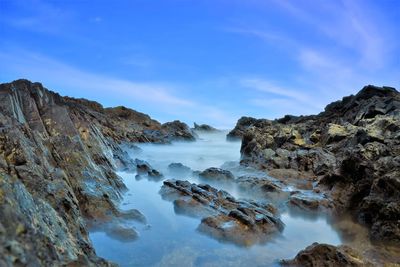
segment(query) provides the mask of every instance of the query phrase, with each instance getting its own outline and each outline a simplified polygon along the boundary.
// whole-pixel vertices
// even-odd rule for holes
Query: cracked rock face
[[[13,266],[30,264],[34,266],[57,266],[61,265],[108,266],[112,264],[96,256],[88,236],[87,222],[99,226],[117,220],[133,219],[135,213],[126,214],[117,209],[117,205],[121,198],[121,194],[126,189],[121,179],[114,171],[121,170],[135,170],[134,161],[122,150],[120,145],[131,142],[155,142],[164,143],[181,134],[171,129],[164,129],[161,124],[146,115],[124,107],[104,108],[98,103],[82,99],[75,99],[61,96],[44,88],[40,83],[32,83],[26,80],[18,80],[11,83],[0,84],[0,240],[0,266]],[[135,234],[133,229],[121,229],[117,224],[116,228],[110,228],[108,233],[117,234],[126,230],[133,239]]]
[[[222,190],[218,190],[211,186],[202,184],[196,185],[187,181],[177,180],[166,180],[160,192],[163,198],[173,201],[176,212],[199,218],[201,221],[198,230],[214,238],[223,242],[230,242],[242,246],[248,246],[257,243],[262,243],[270,239],[284,229],[284,225],[278,217],[275,207],[270,204],[265,204],[257,202],[241,200],[237,200],[228,193]]]
[[[242,137],[241,164],[268,170],[270,174],[283,180],[293,180],[304,181],[305,177],[332,199],[336,213],[351,212],[358,221],[370,227],[370,235],[373,240],[400,244],[400,229],[399,225],[400,211],[400,157],[400,93],[393,88],[385,87],[366,86],[358,93],[328,105],[323,112],[317,115],[296,117],[288,116],[278,120],[258,120],[246,117],[239,120],[236,126],[227,137]],[[316,203],[293,196],[290,203],[316,209]]]

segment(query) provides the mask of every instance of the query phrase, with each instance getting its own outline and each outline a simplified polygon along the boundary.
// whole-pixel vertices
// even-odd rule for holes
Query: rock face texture
[[[373,240],[400,244],[400,103],[400,93],[393,88],[385,87],[366,86],[359,93],[344,98],[327,106],[324,112],[317,115],[301,117],[287,116],[278,120],[258,120],[250,118],[242,118],[228,136],[230,138],[242,136],[242,164],[255,166],[261,169],[269,170],[271,175],[279,176],[284,179],[296,177],[300,180],[306,177],[316,182],[318,188],[329,194],[333,201],[335,212],[350,212],[362,223],[370,227],[370,235]],[[299,203],[298,199],[293,199],[294,203]]]
[[[175,212],[184,214],[200,218],[201,220],[198,230],[218,240],[234,243],[241,246],[248,246],[257,243],[262,243],[269,239],[274,235],[283,230],[284,225],[278,217],[276,209],[270,204],[265,204],[251,201],[237,200],[225,191],[219,190],[206,184],[192,184],[188,181],[176,180],[166,180],[160,192],[163,198],[174,202]]]
[[[285,260],[281,261],[281,266],[288,266],[319,267],[330,267],[341,266],[345,267],[370,266],[375,266],[367,261],[361,256],[350,248],[346,246],[342,246],[336,247],[331,245],[314,243],[314,244],[299,252],[293,260]]]
[[[0,254],[0,266],[58,266],[62,265],[107,266],[112,264],[96,256],[88,236],[87,222],[100,225],[113,220],[137,219],[142,220],[141,215],[134,211],[122,212],[117,209],[117,204],[125,187],[120,178],[115,174],[115,170],[128,170],[135,167],[132,160],[119,146],[125,142],[167,142],[181,134],[166,128],[146,115],[124,107],[104,108],[98,103],[82,99],[75,99],[61,96],[44,88],[40,83],[32,83],[26,80],[18,80],[13,82],[0,85]],[[121,227],[109,230],[109,234],[116,234],[121,231],[130,231]]]

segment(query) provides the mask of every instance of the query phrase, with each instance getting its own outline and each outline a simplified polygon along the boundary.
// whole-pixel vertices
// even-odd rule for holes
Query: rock
[[[199,173],[199,177],[206,180],[217,181],[224,182],[229,181],[233,181],[235,178],[233,174],[230,171],[221,169],[219,168],[211,167]]]
[[[309,192],[304,193],[300,192],[297,192],[293,194],[292,193],[289,199],[289,204],[291,207],[295,207],[300,209],[301,210],[317,212],[318,211],[325,211],[330,208],[331,208],[331,204],[329,199],[320,194]]]
[[[193,173],[191,169],[191,168],[186,166],[181,163],[172,163],[168,165],[168,169],[171,174],[178,177],[179,178],[190,175]]]
[[[211,126],[206,124],[202,124],[200,125],[196,123],[194,123],[194,128],[192,128],[196,131],[211,132],[215,132],[219,131],[219,130]]]
[[[274,202],[279,202],[286,201],[289,197],[289,192],[285,192],[282,187],[282,185],[278,182],[273,181],[267,178],[263,178],[251,176],[242,176],[237,179],[237,183],[240,189],[252,194],[252,196],[259,196],[265,198]]]
[[[218,240],[234,243],[243,246],[247,246],[258,243],[262,243],[282,231],[284,226],[280,219],[277,217],[276,210],[271,204],[265,204],[242,200],[237,200],[228,193],[222,190],[218,190],[208,185],[198,184],[200,185],[192,184],[188,181],[174,180],[166,180],[160,192],[163,198],[174,202],[175,212],[194,217],[200,217],[201,221],[198,230]]]
[[[279,263],[283,266],[299,266],[310,267],[351,266],[372,266],[374,265],[364,259],[360,254],[349,247],[345,246],[340,246],[336,247],[331,245],[314,243],[314,244],[299,252],[293,260],[283,260]]]
[[[189,127],[188,125],[178,120],[173,121],[165,123],[162,126],[163,130],[167,132],[167,138],[172,141],[195,141],[197,136]]]
[[[163,179],[163,175],[158,171],[152,168],[148,162],[139,159],[135,159],[136,168],[137,172],[136,179],[139,180],[143,178],[143,177],[147,177],[149,180],[153,180],[158,181],[162,179]]]
[[[121,225],[113,225],[110,229],[106,230],[106,234],[113,238],[118,240],[122,242],[131,242],[136,240],[139,236],[138,232],[133,228],[132,227],[128,227]]]
[[[117,207],[122,195],[126,188],[116,171],[130,171],[135,169],[135,162],[120,148],[124,144],[134,142],[153,142],[166,143],[176,133],[167,133],[158,122],[146,115],[124,107],[104,108],[96,102],[61,96],[44,88],[41,83],[33,83],[27,80],[18,80],[11,83],[0,84],[0,221],[0,266],[11,266],[27,265],[38,266],[75,266],[81,264],[85,266],[113,266],[113,264],[102,259],[96,255],[88,235],[88,227],[101,227],[115,221],[122,222],[133,218],[144,220],[134,212],[121,212]],[[160,133],[151,136],[148,131]]]
[[[400,93],[393,88],[385,87],[366,86],[358,93],[328,105],[323,112],[317,115],[295,117],[289,116],[273,121],[244,118],[240,119],[231,134],[235,136],[242,136],[241,157],[241,164],[267,171],[272,176],[284,183],[294,183],[296,187],[303,189],[317,189],[331,199],[336,214],[351,212],[359,222],[368,226],[372,240],[400,244],[400,234],[398,225],[400,196],[393,193],[398,189],[398,178],[400,174],[399,156],[400,152]],[[313,209],[322,204],[293,196],[290,200],[290,204]]]
[[[243,136],[246,130],[252,126],[257,124],[261,124],[267,122],[267,120],[258,120],[254,118],[250,117],[241,117],[238,121],[234,129],[230,131],[227,135],[227,140],[230,141],[240,140]]]

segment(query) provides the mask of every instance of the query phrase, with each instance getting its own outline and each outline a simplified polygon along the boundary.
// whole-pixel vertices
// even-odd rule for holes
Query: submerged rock
[[[181,177],[191,175],[193,172],[191,168],[182,164],[183,163],[172,163],[168,165],[168,169],[171,174],[175,176]]]
[[[336,247],[331,245],[314,243],[314,244],[299,252],[293,260],[283,260],[280,262],[282,266],[293,266],[316,267],[323,267],[346,266],[350,267],[363,266],[375,266],[363,258],[360,254],[349,247],[345,246],[340,246]]]
[[[201,222],[198,228],[198,230],[218,240],[226,242],[231,242],[243,246],[247,246],[258,243],[264,242],[283,230],[284,225],[277,216],[275,208],[270,204],[241,200],[237,200],[225,191],[216,189],[210,185],[202,184],[196,185],[187,181],[175,180],[167,180],[162,187],[160,194],[166,199],[174,202],[175,212],[201,218]]]

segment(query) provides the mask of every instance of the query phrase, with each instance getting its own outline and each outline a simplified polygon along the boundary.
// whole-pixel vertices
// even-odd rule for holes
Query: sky
[[[106,107],[123,105],[148,114],[161,122],[179,119],[191,125],[193,122],[210,124],[222,128],[231,128],[241,116],[273,119],[288,114],[299,115],[318,114],[328,104],[350,94],[355,94],[366,84],[385,85],[400,88],[400,1],[394,0],[232,0],[97,0],[0,0],[0,83],[22,78],[40,82],[47,88],[65,95],[98,101]]]

